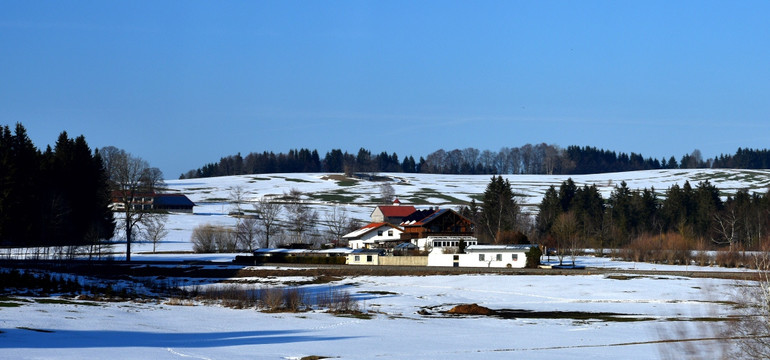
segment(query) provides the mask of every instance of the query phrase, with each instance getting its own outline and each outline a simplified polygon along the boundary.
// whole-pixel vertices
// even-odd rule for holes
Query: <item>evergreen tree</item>
[[[500,240],[500,236],[503,232],[517,230],[517,223],[520,212],[519,206],[516,201],[509,181],[501,176],[493,176],[484,193],[481,208],[481,222],[487,237],[496,242]]]
[[[554,221],[562,212],[562,208],[559,196],[554,186],[552,184],[545,192],[543,199],[539,205],[539,210],[536,219],[536,227],[540,235],[542,236],[550,232],[552,226]]]

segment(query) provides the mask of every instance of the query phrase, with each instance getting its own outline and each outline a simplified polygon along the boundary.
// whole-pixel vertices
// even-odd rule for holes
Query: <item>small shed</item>
[[[379,265],[379,257],[385,255],[385,251],[381,249],[356,249],[351,252],[347,255],[346,264],[351,265]]]

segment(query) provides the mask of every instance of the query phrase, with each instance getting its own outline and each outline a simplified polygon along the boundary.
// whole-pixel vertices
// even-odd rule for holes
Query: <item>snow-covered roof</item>
[[[262,248],[254,250],[254,254],[260,254],[264,255],[273,254],[315,254],[346,254],[352,252],[353,250],[349,248],[317,249],[319,250],[305,249],[296,249],[274,248]]]
[[[471,245],[466,247],[465,250],[467,252],[486,252],[490,251],[509,252],[524,252],[528,251],[532,247],[537,247],[537,245],[527,244],[525,245]]]
[[[395,229],[402,232],[402,229],[398,227],[388,223],[384,222],[377,222],[375,223],[370,223],[363,227],[359,229],[347,234],[342,237],[348,239],[355,239],[360,237],[372,231],[375,231],[381,228],[385,227]]]

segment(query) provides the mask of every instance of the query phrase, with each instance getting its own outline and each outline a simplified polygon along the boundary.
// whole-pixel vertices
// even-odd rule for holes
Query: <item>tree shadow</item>
[[[143,347],[171,347],[206,348],[251,345],[284,344],[306,342],[333,341],[351,339],[356,337],[305,335],[307,331],[299,330],[215,332],[197,333],[163,333],[136,331],[71,330],[14,328],[12,329],[0,329],[0,333],[3,333],[4,341],[0,341],[0,349],[27,348],[41,349],[102,348]]]

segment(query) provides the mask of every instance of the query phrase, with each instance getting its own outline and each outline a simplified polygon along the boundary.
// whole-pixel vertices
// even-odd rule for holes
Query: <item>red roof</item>
[[[414,206],[384,205],[378,207],[385,217],[405,217],[411,214],[417,210]]]
[[[360,229],[364,229],[371,228],[376,228],[385,225],[390,225],[390,224],[383,222],[379,222],[375,223],[370,223]]]

